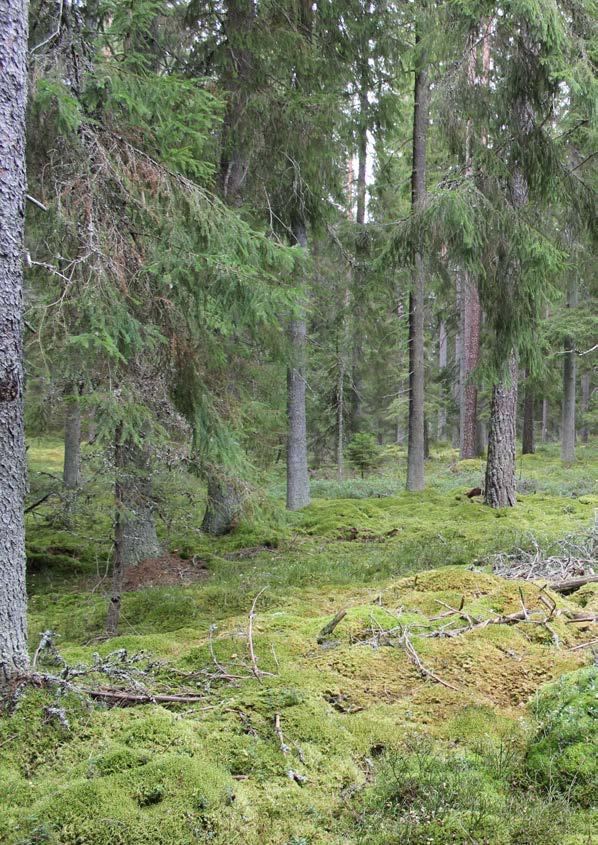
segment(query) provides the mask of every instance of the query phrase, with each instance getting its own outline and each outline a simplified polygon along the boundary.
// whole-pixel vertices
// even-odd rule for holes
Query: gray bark
[[[246,117],[253,87],[254,57],[248,45],[250,34],[255,23],[255,4],[250,0],[229,0],[223,26],[226,37],[226,64],[223,76],[223,83],[228,97],[221,138],[220,183],[222,196],[229,205],[240,206],[243,201],[243,189],[250,165],[250,136],[253,130]],[[226,472],[223,467],[206,465],[202,469],[207,480],[208,496],[201,529],[211,535],[220,536],[231,532],[243,507],[244,491],[243,485],[235,479],[227,479]]]
[[[364,231],[367,203],[367,185],[366,181],[367,163],[367,132],[368,124],[367,69],[362,67],[359,98],[359,118],[357,148],[358,165],[357,184],[357,197],[355,221],[357,225],[356,250],[357,265],[354,274],[354,307],[358,312],[353,322],[353,354],[351,378],[351,404],[350,427],[351,433],[360,432],[363,422],[363,326],[359,315],[363,310],[363,286],[367,253],[367,248]]]
[[[494,385],[492,395],[486,476],[485,503],[495,508],[511,506],[516,505],[516,478],[515,474],[516,428],[518,374],[517,349],[511,348],[505,363],[509,378],[502,382]],[[529,187],[521,167],[518,162],[513,170],[509,185],[511,205],[516,209],[522,209],[528,202]],[[515,114],[519,130],[524,135],[529,135],[534,127],[533,113],[530,103],[523,97],[517,100]],[[505,276],[505,292],[507,296],[512,296],[519,281],[520,266],[518,261],[506,258],[501,271]]]
[[[522,454],[533,454],[535,450],[534,411],[535,407],[535,398],[532,388],[526,384],[524,399],[523,418],[522,441]]]
[[[125,466],[124,447],[122,440],[122,424],[117,427],[115,434],[114,456],[115,476],[115,511],[114,534],[112,584],[106,623],[106,635],[111,636],[116,635],[120,618],[120,613],[124,578],[125,564],[123,555],[124,539],[124,511],[125,507],[123,493],[122,478]]]
[[[590,385],[590,373],[586,372],[581,376],[582,396],[582,412],[584,415],[588,413],[590,409],[590,398],[591,394]],[[586,419],[583,425],[581,433],[581,438],[583,443],[588,443],[589,439],[589,426]]]
[[[130,440],[123,440],[122,425],[118,425],[115,435],[114,456],[115,480],[115,511],[112,586],[106,625],[106,632],[110,637],[116,634],[119,623],[124,576],[126,569],[149,557],[157,557],[163,553],[156,535],[152,494],[152,484],[148,450]]]
[[[484,457],[486,454],[488,438],[486,425],[484,421],[478,419],[476,430],[476,457]]]
[[[26,610],[24,527],[24,501],[26,482],[23,411],[23,394],[24,388],[22,352],[23,280],[22,255],[26,182],[25,165],[25,128],[27,29],[27,2],[23,0],[0,0],[0,688],[28,669]]]
[[[443,375],[448,363],[448,339],[445,320],[441,320],[439,331],[439,355],[438,360],[440,373]],[[438,420],[437,435],[439,441],[445,441],[447,436],[447,416],[446,397],[444,394],[444,384],[443,386],[443,394],[440,398],[440,405],[438,415]]]
[[[418,246],[415,253],[412,286],[409,302],[409,430],[407,466],[407,489],[412,492],[424,489],[425,438],[424,433],[424,316],[425,272],[423,254]],[[422,56],[415,74],[413,120],[412,201],[413,212],[420,210],[425,201],[426,149],[427,135],[429,88],[425,60]]]
[[[566,464],[572,464],[575,459],[576,393],[576,361],[575,344],[573,338],[567,337],[564,342],[563,371],[562,429],[561,438],[561,460]],[[577,286],[577,278],[575,272],[572,272],[568,285],[567,298],[567,308],[576,308],[578,299]]]
[[[294,511],[307,506],[310,500],[307,447],[306,397],[306,357],[307,319],[304,306],[302,314],[293,317],[290,322],[291,365],[288,369],[287,380],[287,415],[288,427],[287,450],[287,508]],[[293,234],[296,244],[307,249],[307,231],[303,222],[293,225]]]
[[[243,492],[235,481],[220,477],[215,474],[211,474],[208,479],[207,498],[206,508],[201,528],[205,532],[214,536],[221,536],[231,532],[234,528],[237,520],[242,511],[244,498]]]
[[[543,399],[542,404],[542,427],[541,438],[543,443],[547,443],[549,438],[548,426],[549,424],[549,403],[547,399]]]
[[[123,462],[120,473],[122,545],[122,559],[125,567],[133,566],[146,558],[157,557],[162,554],[162,549],[157,537],[155,523],[152,476],[148,450],[144,446],[128,441],[121,446]]]
[[[460,394],[460,459],[467,459],[475,457],[476,451],[477,403],[477,387],[472,381],[472,374],[479,362],[480,348],[481,306],[476,282],[469,273],[464,273],[463,277],[461,297],[461,315],[462,337],[460,376],[461,389]]]
[[[255,19],[255,6],[252,0],[229,0],[223,26],[226,37],[226,52],[227,60],[223,78],[223,84],[228,96],[226,111],[223,122],[220,169],[220,178],[222,193],[226,201],[234,205],[240,205],[242,198],[241,191],[249,169],[250,155],[249,130],[246,117],[247,107],[251,94],[251,82],[253,71],[253,55],[248,46],[248,36],[252,29]]]
[[[512,352],[509,363],[509,379],[496,384],[493,389],[491,407],[491,422],[488,445],[488,455],[485,482],[485,503],[494,508],[512,507],[516,504],[515,461],[517,390],[517,379],[518,373],[516,356]]]
[[[68,489],[77,489],[80,485],[80,451],[81,429],[81,410],[75,394],[81,394],[79,386],[70,385],[67,389],[64,434],[64,453],[63,476],[64,485]]]

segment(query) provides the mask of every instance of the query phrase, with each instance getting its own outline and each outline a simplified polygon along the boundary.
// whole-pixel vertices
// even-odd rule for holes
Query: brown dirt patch
[[[135,566],[127,569],[125,573],[124,584],[124,590],[131,591],[152,586],[180,586],[196,582],[207,578],[209,573],[203,561],[195,559],[184,559],[172,554],[167,554],[157,558],[147,558]]]

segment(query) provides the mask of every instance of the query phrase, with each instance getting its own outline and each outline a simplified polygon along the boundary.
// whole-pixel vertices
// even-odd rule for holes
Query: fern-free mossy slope
[[[405,788],[401,802],[385,793],[398,759],[409,769],[419,758],[412,744],[424,741],[445,781],[474,782],[489,799],[478,829],[492,845],[590,842],[593,818],[588,799],[593,790],[591,689],[586,682],[557,680],[587,663],[592,651],[568,649],[593,637],[590,629],[553,620],[552,633],[537,625],[494,625],[451,639],[422,637],[429,618],[464,599],[467,612],[480,618],[521,609],[519,584],[462,566],[525,539],[528,531],[546,540],[589,525],[597,499],[538,493],[525,495],[514,512],[496,514],[462,497],[462,483],[444,491],[440,483],[417,498],[401,494],[385,499],[319,500],[286,526],[267,514],[254,526],[221,543],[211,543],[193,530],[170,539],[170,547],[201,553],[212,575],[207,582],[183,588],[150,588],[126,594],[121,636],[106,643],[86,643],[101,630],[105,601],[81,586],[80,574],[74,581],[43,574],[32,598],[32,642],[47,627],[56,629],[61,652],[70,664],[123,647],[131,653],[143,650],[187,671],[211,665],[207,628],[217,622],[213,638],[218,660],[233,674],[247,675],[247,616],[253,597],[265,585],[255,624],[255,646],[260,666],[273,675],[208,686],[202,704],[177,710],[150,705],[132,709],[91,709],[68,694],[64,703],[71,725],[67,731],[45,713],[49,693],[28,691],[14,715],[0,721],[0,842],[19,843],[186,845],[195,842],[288,845],[309,844],[471,842],[476,811],[460,793],[439,813]],[[400,623],[409,627],[422,662],[459,691],[423,678],[398,644],[377,647],[363,641]],[[553,679],[560,683],[581,727],[575,738],[553,713],[564,709],[557,693],[534,709],[535,691]],[[226,558],[227,553],[251,540],[279,546],[248,558]],[[343,606],[349,611],[326,645],[317,645],[317,632]],[[577,610],[594,595],[587,590],[568,598],[552,595],[560,609]],[[539,585],[523,584],[525,605],[537,608]],[[276,712],[290,751],[283,755],[273,724]],[[337,539],[350,527],[365,535],[350,541]],[[85,544],[83,535],[71,536],[73,554]],[[577,772],[578,793],[567,793],[573,770]],[[35,541],[53,530],[42,520]],[[290,770],[308,778],[302,786],[288,776]],[[402,813],[419,816],[406,829]],[[566,761],[560,772],[552,773],[558,757]]]

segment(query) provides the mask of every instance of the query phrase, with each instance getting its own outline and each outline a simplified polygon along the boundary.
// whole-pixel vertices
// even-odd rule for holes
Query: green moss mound
[[[541,690],[534,702],[534,709],[541,726],[532,743],[526,758],[526,768],[530,776],[546,790],[555,790],[570,797],[576,802],[587,807],[598,802],[598,668],[590,667],[561,677],[557,682]]]

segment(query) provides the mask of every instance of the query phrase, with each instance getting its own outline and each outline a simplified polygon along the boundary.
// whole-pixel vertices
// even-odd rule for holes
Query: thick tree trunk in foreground
[[[534,412],[535,408],[535,399],[533,390],[526,384],[524,399],[523,418],[522,441],[522,454],[533,454],[535,451]]]
[[[488,453],[485,482],[485,503],[494,508],[513,507],[516,503],[515,466],[515,458],[517,394],[517,358],[512,352],[509,364],[509,381],[503,381],[493,387],[491,407],[491,425],[489,434]]]
[[[26,181],[25,168],[25,122],[27,31],[27,3],[22,0],[0,0],[0,689],[28,668],[26,613],[24,526],[24,500],[26,485],[23,409],[22,320],[23,304],[23,277],[22,254]]]
[[[562,428],[561,453],[561,460],[566,464],[572,464],[575,458],[576,410],[576,357],[574,340],[568,336],[564,341],[563,372]],[[573,308],[577,307],[577,279],[574,271],[569,282],[567,296],[567,308]]]
[[[460,409],[460,459],[469,459],[475,457],[476,453],[477,401],[477,387],[471,380],[471,376],[479,361],[480,347],[481,309],[478,291],[476,282],[469,273],[464,273],[463,277],[461,298],[462,318],[461,322],[462,326],[461,394]]]
[[[417,248],[415,253],[412,286],[409,302],[409,428],[407,482],[407,489],[413,492],[422,490],[424,486],[424,462],[425,458],[424,427],[424,316],[425,272],[424,261],[421,249]],[[413,117],[412,207],[413,212],[420,210],[425,201],[425,185],[426,151],[428,116],[428,83],[425,58],[421,58],[415,77]]]
[[[63,476],[64,485],[68,489],[77,489],[80,484],[80,451],[81,429],[81,411],[79,403],[74,396],[75,392],[80,395],[80,389],[71,384],[67,389],[64,434],[64,453]]]
[[[232,531],[243,508],[244,497],[243,492],[235,481],[223,478],[216,475],[211,475],[208,480],[206,508],[201,528],[205,532],[214,536],[222,536]]]
[[[306,396],[306,356],[307,318],[304,310],[302,314],[293,317],[290,322],[291,362],[287,377],[287,413],[288,427],[287,450],[287,509],[297,510],[308,505],[310,500],[307,447]],[[307,249],[307,235],[305,223],[298,223],[293,226],[293,233],[296,244]]]

